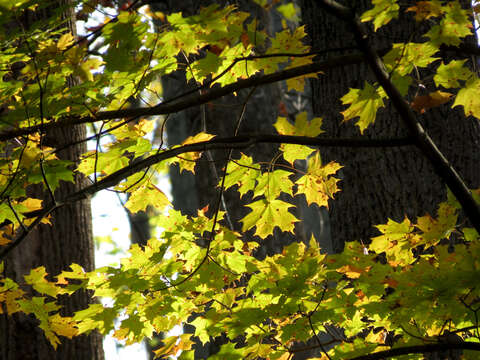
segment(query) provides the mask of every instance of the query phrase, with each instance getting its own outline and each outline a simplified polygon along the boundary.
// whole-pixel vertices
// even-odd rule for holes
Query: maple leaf
[[[444,16],[438,25],[433,26],[425,35],[426,37],[430,38],[430,42],[438,46],[442,44],[457,46],[461,43],[461,38],[468,36],[472,34],[472,22],[469,16],[469,10],[462,9],[460,3],[457,1],[449,1],[444,8],[445,12]]]
[[[227,174],[224,185],[225,189],[227,189],[235,185],[238,185],[238,190],[242,197],[249,191],[254,189],[256,184],[256,180],[259,176],[260,168],[253,164],[253,160],[251,157],[241,154],[241,158],[237,160],[229,161],[227,168]]]
[[[196,162],[200,157],[202,153],[200,152],[189,152],[183,154],[171,160],[172,164],[178,163],[181,172],[185,171],[189,171],[195,173],[194,169]],[[189,137],[182,142],[181,146],[185,145],[190,144],[207,141],[216,136],[214,135],[203,132],[201,132],[193,136]]]
[[[411,104],[411,107],[416,111],[420,113],[424,113],[428,109],[439,106],[448,102],[453,95],[449,93],[440,91],[436,91],[425,95],[417,95],[414,100]]]
[[[386,252],[388,260],[392,266],[399,265],[407,265],[414,261],[413,253],[410,250],[420,242],[418,236],[412,233],[414,229],[412,224],[408,218],[405,218],[403,222],[399,223],[389,219],[386,225],[377,225],[376,227],[383,235],[372,238],[372,242],[369,246],[370,249],[378,253]]]
[[[316,117],[309,121],[308,121],[306,112],[301,112],[296,116],[294,124],[292,124],[284,117],[278,117],[278,118],[274,125],[275,128],[279,134],[286,135],[309,136],[314,137],[324,132],[321,128],[323,119],[319,117]]]
[[[141,211],[146,211],[148,205],[152,205],[157,211],[163,211],[166,206],[170,205],[170,202],[167,197],[159,188],[149,181],[130,192],[130,196],[128,200],[125,204],[125,207],[133,213]]]
[[[62,289],[56,286],[55,283],[50,282],[46,279],[47,273],[45,267],[42,266],[31,270],[29,275],[25,275],[24,277],[27,284],[32,285],[33,289],[42,294],[45,294],[50,296],[55,297],[60,293],[62,293]]]
[[[362,22],[367,22],[373,20],[374,26],[375,31],[382,26],[386,25],[393,19],[398,17],[399,4],[397,4],[397,0],[372,0],[373,8],[363,13],[360,18]]]
[[[328,208],[328,200],[333,198],[334,194],[339,191],[337,184],[340,180],[332,176],[343,167],[334,161],[324,166],[322,166],[319,152],[317,151],[308,161],[308,166],[307,171],[296,183],[298,187],[295,195],[304,194],[306,198],[307,204],[317,203],[320,206],[324,206]]]
[[[360,118],[356,123],[362,134],[369,125],[374,123],[378,109],[384,106],[383,100],[383,96],[380,91],[365,81],[365,85],[364,89],[350,89],[348,93],[341,98],[342,104],[350,104],[349,108],[342,112],[345,121],[358,117]]]
[[[458,93],[452,106],[452,108],[460,105],[464,105],[464,111],[466,116],[474,116],[478,119],[480,119],[480,99],[478,95],[480,92],[480,78],[473,78],[466,82],[465,87],[461,89]]]
[[[287,209],[294,207],[292,204],[277,199],[269,201],[262,199],[247,205],[247,206],[253,210],[240,221],[243,222],[242,231],[246,231],[256,226],[255,234],[263,239],[272,234],[275,227],[277,227],[282,231],[293,232],[295,222],[300,221]]]
[[[193,334],[183,334],[179,336],[172,336],[162,339],[162,344],[163,346],[157,349],[153,350],[156,357],[160,358],[163,356],[175,356],[181,350],[190,350],[194,342],[190,338]]]
[[[71,339],[78,334],[78,330],[76,326],[76,322],[70,317],[62,317],[58,312],[48,318],[48,320],[51,330],[58,335],[67,337],[67,338]]]
[[[49,323],[49,313],[56,311],[61,307],[54,302],[45,302],[46,298],[42,297],[35,296],[30,299],[23,299],[18,301],[19,304],[23,312],[27,314],[33,314],[39,322],[39,326],[44,332],[45,336],[53,347],[56,349],[60,341],[56,334],[53,331]]]
[[[438,52],[438,47],[430,43],[426,42],[427,43],[397,43],[393,44],[392,48],[383,58],[385,64],[389,72],[393,70],[400,75],[406,75],[412,72],[417,67],[426,67],[439,58],[432,56]]]
[[[114,329],[114,323],[118,315],[116,308],[105,307],[101,304],[89,304],[88,308],[76,312],[73,318],[77,323],[77,327],[80,335],[81,334],[88,332],[92,330],[97,329],[103,334],[107,334]]]
[[[323,119],[319,117],[316,117],[308,121],[306,112],[301,112],[296,116],[294,124],[291,124],[286,117],[278,117],[274,125],[275,128],[279,134],[286,135],[291,135],[315,137],[324,132],[321,128]],[[307,146],[294,144],[281,144],[280,148],[283,153],[284,159],[293,165],[294,161],[305,159],[315,150]]]
[[[362,273],[366,272],[368,270],[350,265],[345,265],[341,267],[336,269],[337,272],[344,274],[349,278],[352,279],[356,279],[360,277]]]
[[[268,199],[275,199],[283,192],[293,196],[293,182],[289,178],[293,173],[288,171],[282,170],[275,170],[275,171],[263,173],[257,180],[257,184],[254,191],[254,197],[264,195]]]
[[[9,278],[2,278],[0,284],[0,303],[5,304],[5,306],[0,306],[0,314],[4,314],[6,309],[6,314],[12,314],[21,310],[21,305],[17,302],[24,297],[25,293],[22,289],[20,289],[19,285]],[[0,265],[1,270],[3,271],[3,262]]]
[[[445,88],[456,88],[460,87],[459,80],[467,80],[474,77],[474,74],[466,67],[463,66],[467,60],[453,60],[447,64],[442,63],[437,69],[437,71],[434,77],[434,80],[437,86],[442,86]]]
[[[454,231],[457,223],[458,214],[456,209],[452,206],[446,203],[440,203],[438,211],[438,217],[435,219],[428,214],[422,217],[418,217],[416,227],[424,233],[421,236],[424,244],[430,245],[434,245],[444,238],[449,238],[451,233]]]
[[[43,161],[43,172],[46,180],[52,190],[57,189],[60,185],[62,180],[63,181],[74,183],[74,173],[69,167],[74,163],[66,160],[60,160],[52,159],[54,160]],[[31,174],[29,174],[29,180],[35,183],[43,183],[45,182],[44,178],[42,174],[42,169],[39,167],[33,170]]]
[[[415,5],[410,7],[406,9],[406,12],[415,12],[415,19],[418,23],[424,20],[427,20],[432,17],[438,17],[442,15],[444,11],[442,4],[439,0],[430,0],[428,1],[418,1]]]
[[[280,148],[283,153],[284,159],[293,165],[296,160],[303,160],[308,158],[315,150],[315,149],[309,147],[304,145],[290,144],[281,144]]]

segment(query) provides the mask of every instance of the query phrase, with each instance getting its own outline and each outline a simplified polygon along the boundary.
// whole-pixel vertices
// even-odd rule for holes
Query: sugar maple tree
[[[361,15],[331,0],[322,0],[317,4],[351,26],[359,48],[349,54],[319,62],[304,41],[305,28],[285,29],[271,36],[257,27],[257,23],[233,6],[202,8],[195,16],[155,13],[138,1],[129,2],[115,18],[105,21],[84,38],[76,39],[54,22],[2,34],[0,92],[2,108],[0,131],[2,151],[0,162],[0,261],[41,223],[49,224],[49,214],[55,209],[107,189],[130,194],[126,207],[133,213],[153,206],[159,215],[151,219],[158,231],[143,249],[135,244],[120,264],[85,272],[78,263],[59,274],[47,274],[44,267],[32,269],[21,284],[6,277],[0,278],[1,311],[10,314],[21,312],[34,316],[54,348],[65,337],[73,337],[97,329],[104,335],[113,330],[116,338],[130,344],[190,321],[201,343],[223,334],[228,340],[212,358],[289,359],[306,348],[301,343],[313,338],[324,359],[380,359],[408,354],[415,359],[428,352],[462,350],[464,358],[477,358],[480,345],[478,317],[480,295],[478,287],[480,212],[477,201],[480,191],[468,188],[423,129],[419,119],[423,113],[443,104],[463,107],[465,115],[480,118],[480,80],[468,60],[480,50],[464,44],[464,38],[472,35],[472,9],[462,9],[458,1],[417,1],[406,7],[395,0],[373,0],[371,9]],[[337,173],[343,166],[336,162],[322,163],[321,146],[367,147],[413,145],[421,149],[450,190],[448,200],[438,205],[438,213],[375,225],[380,234],[368,244],[348,243],[342,254],[323,254],[313,237],[308,244],[292,243],[280,253],[261,260],[253,256],[260,242],[275,231],[293,232],[298,219],[292,211],[294,197],[305,196],[307,203],[327,207],[342,187]],[[292,122],[280,116],[275,123],[276,134],[235,134],[227,138],[201,132],[175,147],[154,146],[148,135],[161,126],[150,116],[166,115],[211,101],[249,87],[285,80],[289,88],[302,91],[307,77],[320,76],[331,68],[366,61],[376,78],[342,96],[344,121],[356,121],[361,133],[374,123],[377,111],[391,101],[411,134],[405,139],[332,138],[322,132],[322,118],[308,119],[304,112]],[[155,179],[173,164],[193,174],[203,151],[223,148],[228,154],[218,188],[219,198],[212,201],[213,215],[203,208],[190,218],[173,209]],[[58,149],[46,147],[42,139],[51,129],[89,123],[100,125],[90,139],[97,142],[96,149],[82,155],[75,163],[57,159]],[[394,44],[386,51],[372,48],[368,39],[397,16],[411,16],[424,24],[424,42]],[[231,187],[250,202],[239,233],[226,226],[219,196]],[[173,99],[162,99],[158,79],[183,67],[198,87]],[[110,299],[109,306],[95,303],[69,317],[62,316],[57,297],[70,295],[81,289],[89,289],[94,296]],[[167,337],[155,353],[158,357],[181,354],[180,358],[192,358],[192,333]],[[240,151],[262,143],[278,143],[280,156],[265,167]],[[42,6],[33,1],[0,2],[0,21],[5,24],[23,12]],[[59,200],[52,195],[62,181],[73,181],[75,171],[90,177],[92,184]],[[433,68],[435,90],[426,95],[414,96],[420,68]],[[39,183],[52,196],[42,199],[27,197],[27,187]],[[443,62],[440,51],[457,47],[466,58]],[[86,15],[97,5],[112,6],[110,2],[87,1],[78,7]],[[127,108],[130,97],[143,97],[145,107]],[[319,332],[331,333],[335,347],[321,342]],[[293,16],[296,7],[286,2],[280,10],[286,16]],[[81,79],[73,88],[64,85],[68,75]],[[149,23],[153,18],[163,23],[159,31],[152,31]],[[104,41],[99,52],[91,49],[98,36]],[[261,7],[272,8],[266,1],[256,1]],[[455,239],[453,252],[445,240]],[[306,159],[307,169],[298,165]]]

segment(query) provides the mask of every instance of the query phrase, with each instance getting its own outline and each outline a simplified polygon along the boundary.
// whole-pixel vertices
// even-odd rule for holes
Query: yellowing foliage
[[[391,346],[395,350],[428,344],[449,344],[448,336],[455,333],[460,344],[478,351],[479,333],[478,315],[480,259],[479,224],[473,220],[480,189],[467,194],[467,201],[456,194],[438,205],[438,212],[415,217],[385,218],[381,224],[372,224],[379,234],[370,239],[349,239],[342,254],[326,254],[312,234],[309,241],[293,241],[275,254],[262,254],[262,245],[284,233],[299,235],[304,208],[329,207],[341,193],[342,164],[336,161],[322,162],[322,146],[375,147],[372,130],[378,110],[389,106],[399,110],[399,119],[413,121],[417,129],[434,110],[462,107],[464,115],[480,119],[480,79],[471,62],[466,37],[472,35],[472,13],[458,1],[413,1],[406,5],[396,0],[372,0],[368,10],[349,19],[348,1],[329,9],[360,32],[359,18],[368,30],[357,44],[362,51],[336,57],[336,49],[310,49],[305,26],[291,26],[300,13],[293,1],[254,1],[262,9],[283,17],[282,29],[272,34],[255,15],[215,3],[191,15],[157,12],[149,8],[119,9],[116,17],[97,26],[101,47],[87,37],[79,39],[59,28],[60,20],[38,27],[0,33],[0,247],[0,314],[12,315],[21,312],[35,318],[50,344],[56,349],[61,342],[95,330],[130,344],[186,324],[195,327],[195,332],[166,337],[154,352],[156,357],[192,358],[196,342],[206,343],[219,336],[224,342],[212,359],[291,359],[306,344],[322,353],[317,359],[339,360],[377,353]],[[49,274],[43,265],[29,270],[19,281],[9,277],[1,261],[39,222],[50,223],[48,213],[107,189],[129,194],[124,207],[132,213],[151,209],[155,235],[143,246],[133,245],[117,266],[107,266],[86,272],[78,263],[58,274]],[[171,115],[198,105],[206,108],[224,106],[219,97],[285,79],[288,91],[303,92],[306,78],[319,76],[343,64],[369,63],[376,78],[362,79],[363,86],[352,88],[337,101],[345,107],[337,116],[344,121],[355,120],[360,134],[347,140],[325,131],[328,118],[312,117],[297,102],[291,111],[281,101],[279,118],[257,119],[274,125],[275,134],[251,134],[243,128],[236,106],[232,106],[232,135],[228,137],[202,132],[192,135],[178,145],[168,146],[163,131]],[[156,180],[173,165],[196,176],[195,166],[205,160],[222,173],[215,181],[219,194],[210,204],[187,216],[174,208]],[[56,127],[69,131],[84,123],[92,124],[91,149],[68,162],[57,156],[69,143],[55,148],[47,134]],[[376,30],[396,26],[398,17],[406,17],[417,23],[416,42],[391,43],[381,59],[373,54],[384,49],[368,49],[369,37],[386,38]],[[70,296],[79,290],[108,299],[108,303],[95,302],[65,317],[59,296]],[[183,70],[192,89],[168,100],[159,84],[163,75],[177,76]],[[35,8],[42,2],[0,0],[0,21],[3,27],[22,14],[26,7]],[[409,133],[409,141],[431,160],[432,152],[445,161],[434,145],[425,150],[426,133]],[[274,158],[259,163],[256,150],[245,153],[260,143],[278,144]],[[79,176],[89,176],[89,184],[60,198],[55,195],[64,182],[76,182]],[[221,210],[222,196],[227,192],[240,202],[237,218],[231,221],[228,209]],[[112,1],[78,2],[76,10],[86,17],[97,4],[115,9]],[[319,343],[319,333],[330,333],[334,349]],[[31,198],[31,186],[44,187],[45,198]],[[139,109],[126,106],[135,98],[146,105]],[[207,150],[224,154],[219,159],[202,156]],[[336,2],[318,0],[322,11]],[[440,172],[440,178],[450,186],[452,177]],[[455,59],[445,58],[445,52],[455,52]],[[464,359],[475,358],[465,350]],[[201,127],[211,129],[204,118]]]

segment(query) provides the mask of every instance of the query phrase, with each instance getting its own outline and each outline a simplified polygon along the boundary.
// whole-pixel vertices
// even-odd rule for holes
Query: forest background
[[[234,5],[204,2],[138,1],[23,1],[0,1],[1,42],[1,76],[0,243],[1,359],[102,359],[101,336],[109,333],[130,345],[150,337],[153,357],[256,359],[350,359],[413,358],[474,358],[479,350],[478,234],[480,230],[479,185],[480,102],[476,55],[479,51],[473,24],[477,8],[468,1],[415,1],[405,4],[392,0],[341,2],[329,1],[238,1]],[[119,266],[94,267],[89,197],[104,189],[125,195],[134,244]],[[109,14],[85,36],[75,36],[75,17],[87,20],[95,10]],[[168,173],[172,183],[172,204],[159,186],[159,179]],[[175,326],[184,326],[184,333],[159,338]],[[95,141],[95,149],[87,151],[86,141]]]

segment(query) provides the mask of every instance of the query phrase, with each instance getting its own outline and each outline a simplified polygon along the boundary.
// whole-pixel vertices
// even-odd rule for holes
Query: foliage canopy
[[[350,359],[361,355],[391,357],[412,353],[412,358],[433,349],[462,348],[465,358],[474,359],[480,348],[478,316],[479,306],[480,229],[479,190],[468,190],[425,133],[421,133],[420,117],[431,108],[448,103],[451,107],[462,106],[465,116],[480,118],[480,80],[468,60],[480,50],[465,43],[465,37],[472,36],[475,8],[462,9],[458,1],[414,1],[408,8],[396,0],[373,0],[371,9],[359,15],[332,1],[323,0],[319,5],[350,25],[358,36],[358,50],[319,63],[305,42],[305,27],[288,28],[272,35],[260,30],[249,14],[232,7],[209,6],[192,16],[154,12],[134,1],[79,40],[63,30],[59,18],[2,33],[0,55],[1,152],[0,163],[0,261],[40,223],[48,223],[52,210],[107,189],[131,194],[125,206],[133,213],[153,206],[158,215],[151,219],[158,231],[144,248],[133,245],[119,266],[107,266],[86,273],[78,263],[59,274],[48,274],[43,266],[31,270],[21,285],[6,277],[0,278],[0,310],[9,314],[19,312],[34,315],[54,348],[65,337],[72,337],[97,329],[104,335],[113,330],[116,338],[130,344],[190,321],[201,343],[224,333],[228,341],[213,358],[246,359],[290,359],[308,339],[317,339],[315,346],[323,350],[322,359]],[[343,164],[322,162],[320,146],[390,146],[402,143],[420,147],[451,191],[448,200],[438,205],[438,213],[397,222],[390,219],[384,224],[373,224],[380,232],[368,245],[350,242],[341,254],[323,254],[314,238],[307,244],[294,242],[275,255],[260,260],[253,255],[260,242],[275,231],[293,232],[299,219],[291,211],[293,197],[305,196],[307,203],[327,207],[341,189],[338,173]],[[361,134],[375,122],[377,111],[391,101],[412,133],[409,139],[378,142],[366,139],[334,139],[317,136],[323,133],[321,118],[308,119],[304,112],[292,122],[283,116],[275,120],[276,134],[235,135],[226,139],[202,132],[171,148],[152,143],[151,136],[171,114],[249,87],[285,80],[289,89],[303,91],[306,77],[322,76],[321,71],[364,61],[370,65],[377,80],[349,90],[340,100],[345,106],[344,121],[355,121]],[[173,209],[167,197],[157,185],[158,176],[175,164],[183,171],[195,173],[195,163],[210,149],[240,150],[262,142],[278,143],[283,162],[274,159],[266,166],[245,155],[227,159],[217,192],[232,188],[251,199],[239,233],[227,227],[219,201],[213,201],[214,215],[209,217],[205,208],[190,218]],[[72,163],[57,158],[58,149],[47,146],[43,140],[51,128],[86,124],[102,124],[90,139],[102,144]],[[380,59],[367,40],[401,14],[424,23],[423,42],[395,43]],[[110,299],[109,306],[96,303],[70,317],[61,316],[57,298],[82,289],[90,289],[94,296]],[[182,68],[197,88],[174,99],[163,99],[159,78]],[[167,337],[155,352],[158,357],[180,354],[181,359],[192,358],[192,334]],[[0,1],[0,22],[5,29],[23,12],[39,10],[42,1]],[[53,193],[62,182],[73,182],[76,171],[93,179],[89,186],[60,200]],[[418,69],[434,68],[434,90],[426,95],[412,95],[423,80]],[[295,6],[288,1],[280,5],[258,0],[259,7],[280,12],[287,20],[298,16]],[[77,8],[85,17],[97,6],[109,7],[112,2],[91,0],[78,3]],[[27,188],[34,183],[44,186],[47,196],[42,199],[27,197]],[[318,335],[320,331],[332,334],[337,345],[327,352]],[[444,50],[457,51],[457,59],[446,62],[441,59]],[[128,108],[131,97],[141,98],[145,107]],[[447,240],[456,237],[455,251],[449,251]],[[81,80],[72,86],[65,84],[69,76]],[[103,39],[101,49],[93,48],[97,38]],[[299,164],[302,160],[308,163],[306,172]],[[162,25],[153,31],[152,20]],[[162,121],[153,115],[167,115]],[[244,236],[252,230],[255,238]],[[191,321],[191,313],[201,314]]]

